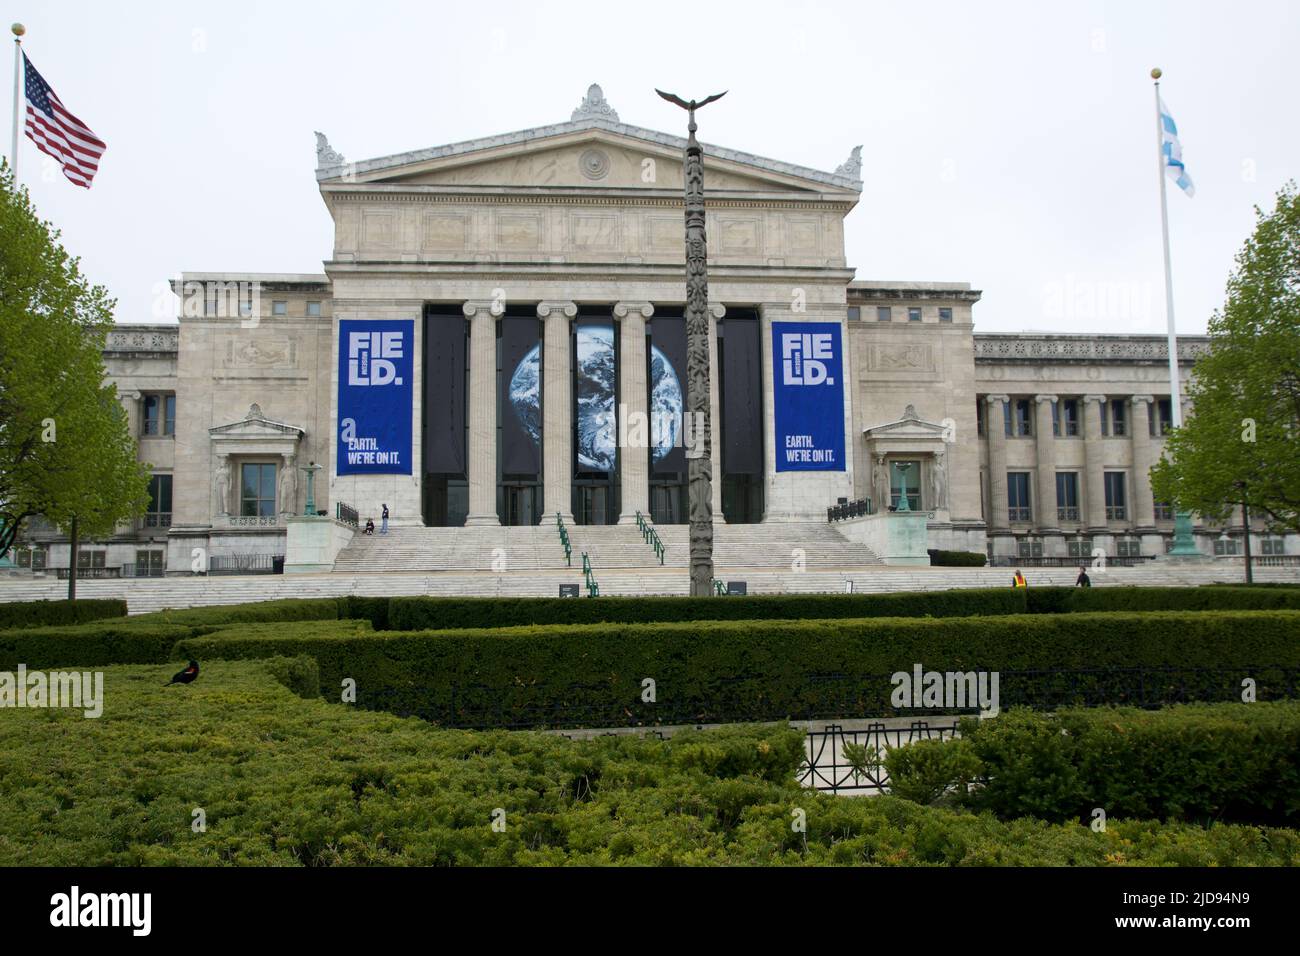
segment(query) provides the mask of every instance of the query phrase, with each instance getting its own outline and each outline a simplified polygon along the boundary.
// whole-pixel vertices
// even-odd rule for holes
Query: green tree
[[[101,286],[91,286],[79,271],[79,263],[58,244],[59,233],[37,217],[25,190],[17,189],[8,164],[0,165],[0,554],[10,547],[26,519],[41,514],[61,528],[68,528],[74,515],[84,536],[107,536],[117,524],[142,514],[148,504],[148,468],[136,461],[136,446],[114,386],[108,383],[101,355],[115,305]]]
[[[1197,361],[1188,392],[1195,409],[1184,425],[1169,436],[1164,459],[1152,470],[1152,485],[1158,499],[1172,500],[1213,520],[1223,520],[1244,497],[1255,514],[1265,515],[1273,528],[1300,532],[1300,196],[1293,181],[1278,192],[1276,208],[1268,215],[1256,206],[1257,228],[1236,258],[1236,270],[1228,281],[1226,304],[1208,323],[1212,338],[1209,353]]]

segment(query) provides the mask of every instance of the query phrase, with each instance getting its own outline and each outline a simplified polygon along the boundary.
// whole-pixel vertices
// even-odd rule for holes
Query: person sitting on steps
[[[372,518],[368,518],[362,533],[365,535],[374,535],[375,526]]]

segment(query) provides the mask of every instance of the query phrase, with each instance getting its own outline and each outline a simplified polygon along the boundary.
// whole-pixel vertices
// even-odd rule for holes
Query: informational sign
[[[776,471],[845,471],[845,440],[841,330],[839,323],[812,323],[774,322],[772,328],[772,350],[774,371],[775,437],[774,443]]]
[[[411,474],[414,322],[409,320],[340,320],[339,327],[337,474]]]

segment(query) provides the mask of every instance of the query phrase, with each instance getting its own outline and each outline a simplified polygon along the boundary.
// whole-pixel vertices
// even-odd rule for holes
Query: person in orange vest
[[[1027,582],[1024,576],[1020,570],[1016,570],[1013,580],[1013,588],[1022,588],[1027,587]]]

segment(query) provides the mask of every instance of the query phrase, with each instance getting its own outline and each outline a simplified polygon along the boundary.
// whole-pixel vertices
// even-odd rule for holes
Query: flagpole
[[[1166,163],[1164,151],[1164,129],[1160,105],[1159,82],[1163,72],[1158,68],[1151,70],[1154,85],[1156,116],[1158,171],[1159,178],[1167,323],[1167,342],[1170,382],[1170,404],[1173,428],[1181,427],[1182,419],[1179,373],[1167,210]],[[1175,523],[1172,548],[1164,557],[1183,562],[1204,560],[1195,543],[1192,513],[1175,504]],[[1135,429],[1141,423],[1134,423]]]
[[[1164,151],[1164,133],[1160,107],[1159,82],[1163,72],[1158,67],[1150,72],[1154,81],[1156,116],[1158,172],[1160,188],[1160,199],[1166,303],[1171,412],[1172,424],[1176,429],[1182,425],[1180,386],[1176,334],[1167,207],[1166,166]]]
[[[21,73],[21,39],[25,32],[25,26],[19,22],[11,25],[11,30],[14,35],[14,80],[13,103],[13,118],[10,163],[15,180],[15,187],[17,186],[18,166],[19,113],[20,99]]]

